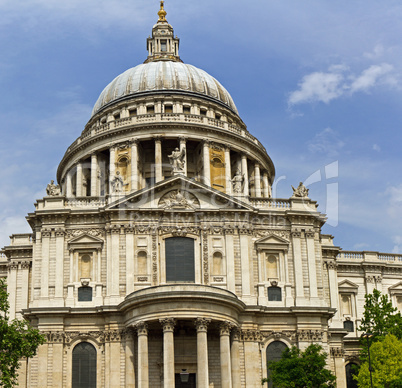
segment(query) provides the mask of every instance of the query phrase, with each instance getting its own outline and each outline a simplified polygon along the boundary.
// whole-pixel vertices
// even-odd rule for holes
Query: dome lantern
[[[152,37],[147,38],[147,43],[148,57],[144,63],[160,61],[167,61],[182,62],[179,56],[179,38],[175,37],[173,27],[167,22],[166,17],[167,12],[164,9],[164,1],[160,1],[160,9],[158,13],[159,18],[152,30]]]

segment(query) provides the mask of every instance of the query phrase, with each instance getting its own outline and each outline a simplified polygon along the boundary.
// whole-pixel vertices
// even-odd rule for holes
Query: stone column
[[[255,163],[254,174],[254,181],[255,195],[256,197],[260,197],[262,196],[261,189],[261,182],[260,165],[257,163]]]
[[[63,298],[64,287],[63,286],[63,277],[64,269],[63,271],[64,255],[64,230],[58,229],[56,232],[56,252],[55,275],[56,276],[55,283],[55,298]]]
[[[92,197],[95,197],[99,196],[98,187],[98,166],[97,153],[96,155],[95,153],[91,155],[91,188],[90,192]]]
[[[211,184],[210,159],[210,154],[209,141],[205,140],[204,139],[203,146],[203,183],[210,186]]]
[[[175,320],[172,318],[167,318],[165,319],[160,319],[160,323],[162,324],[163,328],[163,352],[164,374],[164,388],[171,388],[175,386],[175,377],[174,354],[174,332]]]
[[[333,261],[327,261],[328,275],[329,281],[330,295],[331,307],[336,309],[335,317],[331,320],[334,321],[340,321],[339,302],[338,288],[337,281],[337,265],[335,260],[331,260]]]
[[[265,198],[269,198],[271,197],[270,192],[269,181],[268,177],[268,173],[266,172],[264,172],[263,175],[263,187],[264,185],[263,193]]]
[[[66,177],[66,194],[67,198],[71,198],[73,194],[72,193],[72,174],[71,170],[67,172]]]
[[[207,334],[207,327],[211,320],[203,318],[196,318],[195,324],[197,331],[197,387],[202,388],[209,388],[209,380],[208,357]]]
[[[113,192],[113,187],[112,183],[115,176],[115,155],[116,149],[115,147],[111,147],[109,153],[110,151],[109,166],[109,194],[112,194]]]
[[[30,262],[26,261],[21,263],[21,309],[26,309],[28,308],[29,278],[29,274],[30,266],[31,268]]]
[[[241,388],[241,383],[240,360],[240,330],[237,328],[233,330],[233,332],[231,350],[231,357],[232,379],[232,388]]]
[[[253,272],[251,267],[249,251],[250,247],[250,241],[249,237],[248,230],[240,230],[240,246],[242,279],[242,297],[246,296],[250,297],[251,293],[251,275]]]
[[[232,194],[231,169],[231,163],[230,152],[230,148],[226,147],[225,150],[225,168],[226,188],[226,194],[230,195]]]
[[[243,190],[243,194],[246,196],[249,196],[249,180],[248,173],[247,156],[243,154],[241,158],[242,173],[243,175],[244,180],[243,184],[244,184]]]
[[[49,284],[49,273],[50,247],[50,243],[51,231],[42,229],[41,233],[42,239],[42,254],[41,277],[41,298],[48,298]]]
[[[8,298],[10,306],[9,313],[9,318],[11,319],[15,319],[16,315],[16,297],[17,283],[17,279],[18,263],[16,262],[11,262],[8,267],[7,286],[7,291],[9,295]]]
[[[334,359],[335,373],[336,377],[336,384],[337,388],[346,388],[347,386],[346,374],[344,357],[344,353],[342,348],[340,347],[331,347],[330,349],[330,353],[331,355]]]
[[[125,342],[125,376],[126,380],[125,383],[125,388],[135,388],[135,379],[134,356],[134,343],[133,334],[130,328],[126,333]]]
[[[138,142],[137,140],[133,140],[131,144],[131,190],[133,191],[137,191],[139,187],[138,166]]]
[[[306,231],[307,250],[308,260],[309,276],[310,298],[314,299],[318,299],[317,275],[316,267],[315,248],[315,243],[314,239],[315,235],[314,230]]]
[[[137,359],[138,363],[138,388],[149,388],[149,377],[148,354],[148,325],[144,322],[139,322],[135,327],[137,331],[138,341],[138,355]]]
[[[186,138],[184,137],[180,137],[180,152],[184,147],[186,150],[184,160],[184,175],[187,176],[187,170],[188,172],[187,165],[187,155],[186,142]]]
[[[82,168],[82,164],[80,163],[78,163],[76,167],[76,197],[82,197],[83,195],[83,183]]]
[[[221,375],[221,388],[232,388],[231,364],[230,343],[230,334],[231,324],[228,322],[223,322],[220,326],[220,353]]]
[[[134,264],[134,228],[130,227],[125,229],[126,237],[126,293],[127,295],[131,294],[134,290],[134,275],[135,271]]]
[[[119,247],[120,233],[120,228],[113,228],[111,232],[111,254],[108,258],[108,266],[110,263],[110,272],[108,269],[108,275],[111,279],[111,296],[118,298],[120,293],[119,287],[120,267],[119,263],[120,261]]]
[[[234,254],[234,235],[233,237],[234,230],[232,229],[226,229],[225,232],[226,258],[227,257],[226,264],[227,262],[227,286],[228,290],[234,293],[236,292],[235,285],[235,266],[233,258],[235,257]]]
[[[161,138],[156,136],[155,141],[155,181],[156,183],[162,181],[162,149]]]
[[[304,300],[304,293],[303,274],[303,270],[301,252],[301,244],[300,240],[301,236],[301,231],[293,231],[291,235],[292,235],[293,256],[294,262],[295,287],[296,289],[295,295],[296,305],[303,304]]]

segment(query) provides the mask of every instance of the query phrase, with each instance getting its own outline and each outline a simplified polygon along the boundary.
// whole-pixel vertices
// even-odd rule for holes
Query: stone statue
[[[244,178],[244,177],[241,173],[240,169],[237,169],[236,174],[231,181],[232,181],[233,188],[233,192],[236,194],[238,194],[242,193],[242,186]]]
[[[173,151],[171,155],[168,155],[169,160],[172,167],[173,174],[174,173],[184,173],[185,161],[186,150],[183,146],[183,150],[179,150],[179,148],[177,148]]]
[[[180,189],[169,192],[162,197],[159,203],[159,207],[166,209],[170,209],[174,208],[179,209],[194,209],[199,207],[199,202],[197,198],[192,194],[188,192],[182,193]]]
[[[55,185],[54,182],[54,180],[50,180],[52,181],[47,185],[46,190],[47,195],[50,196],[57,196],[61,195],[61,189],[59,185]]]
[[[112,189],[113,193],[119,193],[123,191],[124,181],[121,175],[120,176],[120,171],[117,171],[115,176],[112,181]]]
[[[298,187],[296,188],[295,189],[292,185],[293,193],[293,197],[308,197],[308,195],[309,189],[308,189],[304,186],[302,182],[300,182]]]

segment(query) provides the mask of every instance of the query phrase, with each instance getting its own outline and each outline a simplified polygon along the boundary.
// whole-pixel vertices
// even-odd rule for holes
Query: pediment
[[[395,284],[388,289],[390,293],[402,293],[402,281],[400,282],[399,282]]]
[[[349,280],[344,280],[339,283],[338,284],[338,290],[341,292],[357,292],[359,286],[351,281]]]
[[[289,243],[289,241],[279,236],[274,235],[270,235],[266,237],[264,237],[256,241],[256,244],[284,244],[288,245]]]
[[[127,210],[131,209],[152,210],[156,209],[167,212],[178,211],[193,212],[199,210],[253,210],[252,206],[238,199],[221,192],[199,182],[195,181],[183,176],[174,176],[156,184],[156,185],[130,194],[113,202],[106,207],[110,210]]]
[[[74,248],[101,248],[103,244],[104,241],[101,239],[84,233],[84,234],[74,238],[68,242],[69,247]]]

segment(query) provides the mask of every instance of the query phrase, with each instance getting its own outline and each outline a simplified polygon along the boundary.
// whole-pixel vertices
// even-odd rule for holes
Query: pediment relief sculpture
[[[158,206],[167,210],[170,209],[195,209],[200,207],[199,201],[196,196],[189,192],[178,189],[179,190],[174,190],[169,192],[162,196],[159,202]]]

